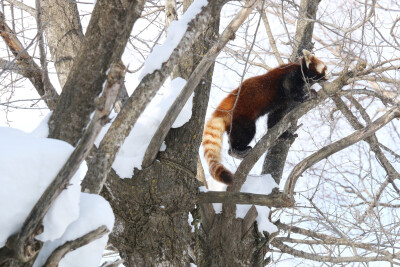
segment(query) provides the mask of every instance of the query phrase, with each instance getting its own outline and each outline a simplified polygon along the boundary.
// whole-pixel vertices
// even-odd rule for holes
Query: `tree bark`
[[[132,29],[134,22],[139,18],[144,5],[145,0],[125,0],[121,1],[113,0],[99,0],[96,4],[83,42],[80,48],[77,58],[75,59],[62,93],[60,101],[57,107],[54,111],[49,121],[49,137],[63,140],[73,145],[76,144],[88,122],[91,114],[95,108],[94,100],[102,90],[102,86],[106,78],[106,72],[112,62],[119,62],[121,56],[124,50]]]
[[[55,0],[45,0],[41,2],[42,9],[44,30],[46,34],[48,44],[52,58],[55,62],[55,66],[61,87],[63,87],[66,81],[73,64],[73,62],[78,53],[83,37],[83,33],[76,2],[75,1]]]
[[[112,170],[102,193],[110,202],[116,216],[116,226],[111,236],[111,242],[117,247],[125,261],[125,266],[189,266],[192,240],[191,228],[188,222],[188,214],[195,208],[195,196],[199,185],[195,177],[197,168],[198,150],[200,145],[211,83],[212,66],[204,76],[203,81],[195,90],[191,119],[182,127],[175,129],[171,129],[165,140],[167,147],[166,151],[159,153],[156,161],[147,168],[140,171],[136,170],[132,179],[120,179]],[[215,0],[212,4],[212,20],[208,22],[207,30],[196,40],[204,40],[193,45],[189,52],[184,55],[179,68],[179,73],[174,74],[187,79],[201,59],[201,55],[206,53],[218,36],[219,22],[219,14],[223,3]]]

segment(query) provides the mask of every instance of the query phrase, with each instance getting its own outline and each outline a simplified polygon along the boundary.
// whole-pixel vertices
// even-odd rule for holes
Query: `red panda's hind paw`
[[[247,146],[244,150],[239,150],[232,148],[231,147],[228,151],[228,154],[233,157],[238,159],[242,159],[246,157],[252,149],[252,147],[251,146]]]

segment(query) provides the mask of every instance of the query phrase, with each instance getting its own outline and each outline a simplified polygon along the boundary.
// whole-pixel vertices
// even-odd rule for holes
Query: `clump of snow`
[[[260,176],[250,175],[248,176],[240,191],[240,192],[247,193],[259,194],[268,195],[272,192],[273,188],[278,187],[275,181],[270,174],[265,175],[258,175]],[[268,207],[255,205],[258,213],[257,219],[258,226],[258,230],[261,232],[266,231],[272,233],[278,231],[278,228],[268,220],[270,210]],[[247,205],[237,204],[236,217],[239,218],[244,218],[248,211],[252,205]]]
[[[45,138],[48,136],[49,132],[48,122],[52,113],[51,110],[42,120],[38,125],[30,134],[36,137],[40,137]]]
[[[174,122],[172,126],[172,128],[178,128],[182,126],[187,122],[188,122],[192,115],[192,105],[193,101],[194,93],[192,93],[188,100],[185,104],[178,116]],[[182,88],[183,89],[184,85]]]
[[[181,78],[177,78],[171,81],[167,80],[167,82],[162,86],[157,94],[149,104],[139,118],[121,147],[112,166],[117,173],[122,178],[132,178],[134,168],[141,169],[142,161],[148,145],[166,114],[169,109],[187,82]],[[182,126],[191,117],[192,103],[192,99],[189,99],[184,108],[176,120],[173,126],[178,127]],[[95,143],[98,145],[103,137],[108,127],[105,127]],[[165,150],[166,147],[164,143],[159,150]]]
[[[170,25],[168,29],[168,34],[166,39],[162,45],[158,45],[154,47],[153,51],[150,53],[145,62],[139,77],[140,81],[145,75],[152,73],[157,69],[160,69],[163,62],[167,61],[175,48],[178,45],[186,31],[188,26],[188,23],[201,11],[202,7],[207,5],[207,0],[195,0],[191,5],[186,11],[181,18],[177,21],[173,21]]]
[[[103,225],[112,230],[114,222],[114,216],[111,208],[109,204],[105,199],[98,195],[82,193],[80,199],[79,208],[80,206],[79,218],[71,224],[68,227],[63,235],[57,240],[45,242],[33,266],[35,267],[42,266],[55,249],[68,241],[74,240]],[[108,240],[108,234],[78,249],[68,253],[60,262],[58,266],[61,267],[72,267],[77,266],[94,267],[99,266],[103,252]]]
[[[67,143],[59,140],[43,138],[38,138],[30,134],[15,129],[4,127],[0,127],[0,147],[2,148],[0,154],[0,213],[2,217],[0,221],[0,247],[4,246],[8,237],[18,231],[29,213],[39,198],[56,175],[73,151],[73,147]],[[60,237],[70,223],[78,218],[79,211],[78,206],[80,191],[80,175],[78,170],[65,190],[59,196],[44,218],[44,231],[41,236],[41,239],[52,240]]]
[[[279,187],[278,186],[270,174],[265,175],[248,175],[248,176],[240,191],[240,192],[247,193],[259,194],[268,195],[272,192],[273,188]],[[272,233],[278,231],[277,227],[268,220],[270,211],[269,207],[255,205],[258,215],[256,219],[258,224],[258,230],[261,232],[266,231]],[[217,191],[226,191],[227,186],[215,180],[206,172],[208,189],[203,186],[199,187],[200,192]],[[236,217],[239,218],[244,218],[248,211],[252,205],[237,204]],[[213,203],[213,208],[217,214],[222,212],[222,203]],[[204,165],[206,170],[207,165]]]

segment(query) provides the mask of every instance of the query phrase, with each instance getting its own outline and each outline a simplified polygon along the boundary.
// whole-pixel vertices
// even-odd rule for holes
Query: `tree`
[[[82,184],[82,191],[104,196],[112,206],[116,222],[109,241],[120,254],[125,266],[189,266],[190,261],[198,266],[260,266],[306,260],[308,265],[383,262],[399,265],[397,210],[400,195],[398,180],[398,123],[400,113],[398,100],[399,80],[399,19],[386,19],[398,16],[398,4],[387,1],[347,1],[328,3],[318,0],[284,1],[195,1],[204,4],[196,14],[189,16],[190,1],[157,3],[142,0],[96,1],[87,28],[81,25],[84,19],[78,10],[84,3],[60,0],[36,1],[34,8],[16,0],[4,0],[0,23],[0,32],[10,56],[0,62],[13,87],[2,81],[3,92],[11,97],[21,77],[27,79],[40,97],[40,104],[53,111],[49,120],[49,137],[65,141],[76,147],[69,159],[28,217],[20,231],[9,239],[6,247],[0,248],[0,265],[30,266],[41,245],[34,238],[39,232],[43,216],[84,159],[89,166]],[[211,89],[211,108],[215,98],[222,97],[221,89],[231,90],[245,78],[283,63],[298,61],[303,49],[312,50],[332,68],[333,79],[319,85],[318,97],[292,107],[280,123],[260,135],[250,154],[241,162],[226,161],[237,165],[234,184],[224,192],[199,192],[198,186],[208,184],[198,153]],[[112,167],[118,151],[159,89],[170,75],[186,79],[185,86],[160,123],[146,150],[140,169],[136,168],[131,179],[125,179]],[[169,45],[178,29],[171,21],[177,17],[182,20],[183,12],[188,22],[177,44],[163,46],[162,51],[172,50],[160,66],[143,73],[135,89],[124,85],[124,77],[136,72],[138,67],[148,68],[144,59],[157,52],[157,45],[162,38]],[[265,153],[264,166],[258,165],[258,171],[271,176],[280,187],[268,195],[239,192],[251,170]],[[258,227],[258,213],[254,204],[271,207],[270,220],[277,226],[278,232],[262,232]],[[63,246],[53,255],[54,265],[69,251],[105,234],[107,229],[99,228],[93,236],[86,236],[70,245]],[[191,118],[180,128],[171,127],[193,91],[194,95]],[[15,11],[34,17],[37,31],[34,41],[27,42],[23,17],[15,16]],[[109,123],[108,115],[118,94],[122,105],[117,115]],[[253,205],[242,219],[236,217],[236,203]],[[130,51],[140,59],[123,66],[123,51]],[[97,146],[93,145],[98,134],[107,126],[107,132]],[[212,203],[223,203],[222,212],[216,214]],[[278,137],[287,130],[293,135],[288,141]],[[15,103],[11,100],[4,104],[10,111]],[[194,231],[188,223],[189,213],[193,218]],[[228,73],[224,79],[218,73],[221,69]],[[39,48],[37,53],[32,45],[37,43]],[[164,141],[167,149],[159,151]],[[53,62],[56,76],[51,73]],[[58,82],[62,91],[57,94]]]

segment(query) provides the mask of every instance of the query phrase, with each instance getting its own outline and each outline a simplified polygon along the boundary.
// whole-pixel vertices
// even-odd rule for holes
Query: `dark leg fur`
[[[291,106],[283,106],[273,111],[268,114],[268,120],[267,124],[268,128],[269,129],[276,125],[294,106],[290,105]],[[278,138],[285,139],[292,139],[296,136],[291,133],[287,131],[286,131]]]
[[[231,130],[229,134],[229,141],[230,145],[229,154],[234,157],[241,159],[245,157],[251,150],[251,147],[248,145],[254,137],[256,132],[256,128],[255,121],[251,121],[247,118],[240,118],[238,119],[234,119],[232,122]]]

